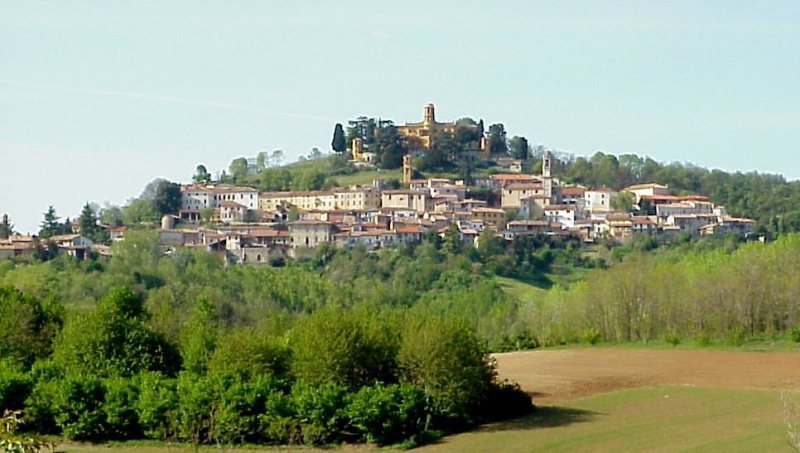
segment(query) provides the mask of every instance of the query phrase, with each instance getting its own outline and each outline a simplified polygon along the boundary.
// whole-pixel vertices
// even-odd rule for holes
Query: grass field
[[[484,427],[477,431],[444,438],[440,443],[419,449],[420,452],[488,452],[499,451],[511,453],[546,452],[790,452],[782,424],[782,415],[778,390],[757,390],[658,386],[629,389],[566,401],[557,407],[542,407],[537,414],[513,421]]]

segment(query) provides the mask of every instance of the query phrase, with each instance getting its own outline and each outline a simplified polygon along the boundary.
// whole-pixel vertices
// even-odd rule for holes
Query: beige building
[[[430,211],[434,211],[434,202],[429,193],[423,190],[386,190],[381,193],[381,205],[383,208],[404,209],[411,209],[418,213],[422,213]]]
[[[299,209],[309,211],[314,210],[323,211],[346,210],[367,210],[380,208],[381,202],[381,196],[379,192],[369,187],[353,189],[336,189],[329,191],[270,192],[260,193],[259,198],[259,206],[262,211],[274,211],[281,207],[294,206]]]
[[[335,226],[331,223],[322,221],[310,220],[303,220],[288,223],[289,241],[292,249],[303,248],[314,248],[319,244],[325,242],[332,242]]]
[[[434,137],[439,134],[445,134],[454,137],[456,129],[460,127],[477,129],[477,126],[466,125],[458,126],[453,122],[441,123],[436,121],[435,116],[435,108],[433,104],[429,103],[423,108],[423,120],[420,122],[407,123],[396,126],[397,131],[405,137],[410,151],[429,150],[433,145]],[[485,140],[479,140],[481,150],[485,149]]]

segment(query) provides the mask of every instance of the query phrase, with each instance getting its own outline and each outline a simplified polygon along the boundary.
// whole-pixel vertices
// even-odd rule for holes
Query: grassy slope
[[[782,424],[782,413],[778,391],[681,387],[645,387],[604,394],[568,401],[558,408],[542,408],[539,413],[522,419],[486,427],[478,431],[449,437],[437,444],[421,448],[420,452],[481,452],[500,451],[512,453],[543,452],[672,452],[676,451],[707,452],[755,452],[790,451]]]
[[[473,432],[448,437],[435,444],[416,449],[420,453],[493,452],[524,453],[535,452],[703,452],[789,452],[782,420],[782,413],[778,392],[773,390],[756,390],[684,387],[643,387],[566,401],[559,407],[541,407],[535,415],[511,421],[487,426]],[[166,447],[127,444],[107,446],[91,445],[62,445],[59,450],[69,452],[169,453]],[[364,447],[345,447],[338,451],[388,451],[384,449]],[[270,451],[294,452],[331,451],[308,449],[266,449]],[[172,447],[172,451],[189,451]]]

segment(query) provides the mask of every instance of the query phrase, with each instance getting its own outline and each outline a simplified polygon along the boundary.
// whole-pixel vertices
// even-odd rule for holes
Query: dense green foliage
[[[0,402],[4,407],[23,409],[35,430],[85,440],[149,438],[194,443],[298,443],[321,444],[362,441],[384,443],[412,440],[426,431],[457,429],[487,419],[483,414],[502,417],[505,402],[531,401],[521,392],[496,381],[493,362],[487,357],[487,343],[500,344],[510,325],[496,322],[495,311],[511,321],[516,305],[483,272],[480,256],[451,255],[434,242],[396,252],[320,250],[316,259],[280,267],[224,267],[214,254],[182,249],[165,256],[150,234],[132,232],[124,242],[114,245],[114,258],[82,263],[66,257],[29,265],[14,266],[0,270],[0,321],[25,328],[1,330]]]
[[[582,337],[610,341],[646,341],[662,339],[672,344],[679,344],[682,339],[693,340],[704,346],[716,343],[739,346],[751,338],[789,337],[800,324],[800,313],[797,308],[797,296],[800,292],[800,281],[795,277],[800,270],[800,236],[785,235],[770,244],[750,243],[737,247],[735,242],[686,243],[661,252],[633,253],[622,262],[604,270],[592,271],[585,280],[565,290],[557,289],[542,299],[525,303],[519,308],[523,321],[530,330],[538,333],[545,345],[581,341]]]

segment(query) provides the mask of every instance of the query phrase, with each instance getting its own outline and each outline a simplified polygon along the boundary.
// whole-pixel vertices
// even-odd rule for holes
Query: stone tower
[[[553,182],[551,174],[551,154],[549,150],[545,150],[543,154],[542,161],[542,180],[544,191],[544,195],[550,198],[549,202],[552,203],[553,201]]]
[[[542,161],[542,173],[543,177],[547,178],[551,177],[551,154],[549,150],[545,150],[543,154]]]
[[[352,139],[351,146],[351,150],[353,159],[358,161],[362,160],[363,148],[363,143],[361,138],[356,137]]]
[[[435,124],[435,108],[433,103],[429,103],[424,107],[423,116],[423,124],[427,126],[428,125]]]
[[[410,155],[403,155],[403,184],[410,184],[413,174],[413,167],[411,157]]]

